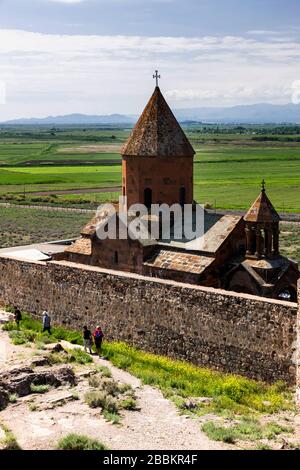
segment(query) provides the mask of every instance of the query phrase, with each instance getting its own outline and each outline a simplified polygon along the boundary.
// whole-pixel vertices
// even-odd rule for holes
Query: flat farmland
[[[130,129],[72,129],[54,130],[34,128],[26,129],[10,129],[0,132],[0,195],[2,199],[9,195],[22,195],[29,200],[37,192],[47,192],[54,195],[58,191],[67,191],[69,195],[57,195],[57,200],[63,204],[69,201],[94,202],[116,198],[121,181],[121,162],[119,150],[129,134]],[[226,209],[247,209],[259,192],[261,179],[266,179],[268,193],[278,211],[300,212],[300,141],[268,141],[268,135],[263,135],[265,142],[257,142],[250,133],[246,135],[214,133],[201,135],[187,127],[186,131],[196,151],[194,170],[194,194],[197,201],[214,207]],[[97,191],[108,189],[97,198]],[[287,140],[294,136],[285,136]],[[274,137],[282,140],[282,136]]]
[[[78,236],[82,227],[91,218],[91,214],[84,214],[76,212],[56,211],[52,210],[48,211],[38,209],[20,208],[8,208],[0,207],[0,218],[1,222],[0,239],[0,248],[15,246],[61,239],[67,239]]]

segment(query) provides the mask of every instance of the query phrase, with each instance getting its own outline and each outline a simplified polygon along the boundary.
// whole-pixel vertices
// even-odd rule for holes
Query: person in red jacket
[[[102,343],[103,337],[104,335],[100,326],[97,326],[93,333],[93,336],[96,349],[98,355],[100,356]]]

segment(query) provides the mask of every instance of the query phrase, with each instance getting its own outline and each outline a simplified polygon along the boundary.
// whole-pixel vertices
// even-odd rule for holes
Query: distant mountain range
[[[263,104],[256,104],[252,105],[242,105],[231,107],[222,107],[214,108],[210,107],[202,108],[179,109],[175,110],[176,117],[182,122],[187,120],[198,121],[209,123],[230,124],[268,124],[295,123],[300,124],[300,105],[288,104],[283,105]]]
[[[207,107],[197,108],[175,109],[174,114],[181,123],[187,122],[191,122],[225,124],[272,124],[295,123],[300,124],[300,105],[289,104],[281,105],[266,104],[245,105],[241,105],[232,107]],[[126,124],[131,125],[136,122],[138,116],[117,114],[107,115],[95,115],[72,114],[63,116],[51,116],[44,118],[29,118],[17,119],[4,122],[1,124],[14,125],[89,125],[87,124],[109,125]]]
[[[131,124],[135,122],[135,117],[122,115],[118,114],[106,115],[96,115],[74,114],[69,115],[55,116],[50,116],[43,118],[26,118],[16,119],[4,122],[1,124],[18,125],[80,125],[97,124],[101,125],[110,124]]]

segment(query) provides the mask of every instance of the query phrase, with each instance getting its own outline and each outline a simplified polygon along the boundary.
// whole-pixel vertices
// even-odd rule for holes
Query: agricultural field
[[[56,129],[21,126],[17,128],[6,127],[0,130],[0,200],[11,199],[21,202],[49,202],[62,205],[97,204],[106,200],[117,200],[121,182],[120,148],[131,130],[115,128],[103,129],[66,128]],[[266,129],[256,128],[200,127],[190,126],[184,128],[196,151],[194,170],[194,194],[197,201],[212,207],[227,209],[247,209],[259,193],[261,179],[266,179],[268,193],[279,212],[300,212],[300,139],[298,134],[299,126],[291,129],[266,127]]]
[[[78,236],[82,227],[91,218],[91,214],[86,213],[84,214],[76,212],[56,211],[53,210],[47,211],[39,209],[19,208],[8,208],[0,207],[0,218],[1,222],[0,239],[0,248],[15,246],[61,239],[67,239]]]

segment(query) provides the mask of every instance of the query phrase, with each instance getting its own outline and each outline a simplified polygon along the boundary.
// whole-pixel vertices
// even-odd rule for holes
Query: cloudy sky
[[[292,92],[300,83],[300,0],[66,0],[0,0],[0,121],[17,117],[41,116],[74,113],[102,114],[115,113],[134,114],[140,112],[154,86],[152,74],[157,67],[162,75],[160,85],[172,107],[181,108],[186,107],[246,104],[259,102],[290,103]]]

